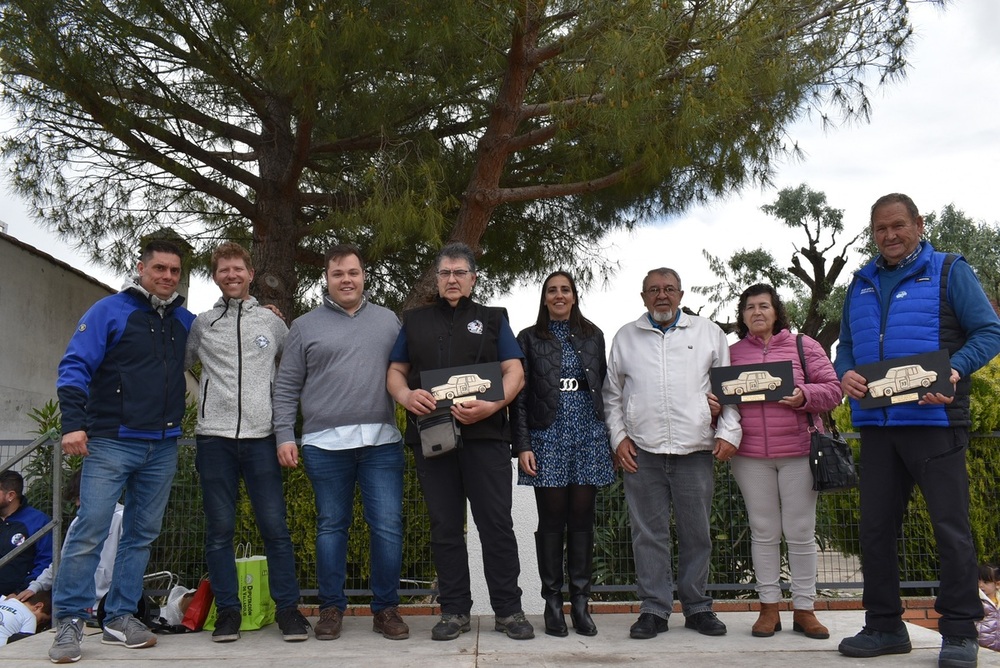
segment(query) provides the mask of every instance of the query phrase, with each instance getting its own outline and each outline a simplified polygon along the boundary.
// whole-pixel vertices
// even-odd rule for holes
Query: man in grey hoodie
[[[206,521],[206,558],[218,613],[212,641],[225,642],[238,640],[242,617],[233,544],[239,481],[242,476],[263,541],[268,565],[270,594],[277,608],[276,616],[284,641],[299,641],[308,639],[308,623],[297,608],[300,593],[296,575],[293,548],[287,524],[281,473],[273,430],[271,392],[279,358],[288,329],[282,320],[248,293],[254,274],[250,254],[241,245],[229,242],[221,244],[212,254],[212,278],[223,294],[211,310],[199,315],[192,326],[187,345],[186,360],[188,368],[198,361],[202,363],[198,412],[196,465],[201,483]]]
[[[394,405],[384,385],[389,356],[401,325],[394,312],[369,302],[364,293],[365,267],[358,247],[338,244],[325,254],[327,291],[320,306],[292,322],[275,384],[274,417],[279,459],[284,466],[297,466],[299,453],[294,434],[297,407],[302,406],[302,459],[314,490],[317,513],[316,550],[321,618],[313,630],[318,640],[333,640],[340,636],[347,600],[345,591],[348,534],[352,521],[355,487],[359,485],[371,539],[371,575],[373,630],[390,639],[407,639],[410,630],[398,613],[398,588],[402,557],[402,493],[404,458],[401,434],[396,425]]]

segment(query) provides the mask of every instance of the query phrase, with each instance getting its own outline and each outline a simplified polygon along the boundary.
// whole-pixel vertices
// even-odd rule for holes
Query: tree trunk
[[[292,175],[295,163],[296,142],[292,127],[290,108],[286,102],[279,99],[271,99],[267,106],[270,117],[265,125],[258,148],[260,175],[262,185],[257,194],[258,198],[255,218],[252,222],[255,275],[252,291],[262,304],[274,304],[280,309],[287,323],[296,316],[294,301],[297,289],[296,255],[301,236],[298,229],[299,195],[295,179]]]
[[[500,183],[512,150],[509,144],[519,125],[529,81],[535,72],[534,49],[537,44],[543,3],[524,2],[521,16],[516,18],[503,81],[498,90],[487,127],[477,146],[477,158],[448,241],[465,243],[478,255],[481,251],[481,241],[494,210],[502,202],[500,196]],[[427,268],[411,291],[404,304],[404,310],[430,302],[437,294],[435,266]]]

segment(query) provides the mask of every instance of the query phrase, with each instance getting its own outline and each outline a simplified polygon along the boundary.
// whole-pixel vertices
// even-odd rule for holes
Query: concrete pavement
[[[863,611],[824,611],[818,617],[832,631],[830,640],[812,640],[791,631],[791,613],[781,613],[785,629],[771,638],[754,638],[749,634],[757,612],[727,612],[718,614],[730,630],[725,637],[709,638],[684,628],[680,615],[671,616],[669,632],[649,640],[630,640],[628,630],[636,615],[614,614],[594,615],[600,633],[591,639],[571,633],[566,639],[544,636],[541,616],[528,616],[536,629],[536,639],[516,642],[493,630],[492,616],[474,617],[472,631],[451,642],[432,642],[429,631],[438,618],[425,615],[404,616],[411,629],[410,640],[390,641],[371,631],[371,617],[345,616],[343,634],[339,640],[283,643],[276,624],[255,632],[245,632],[239,642],[224,644],[212,643],[208,632],[160,637],[157,647],[139,650],[102,645],[97,630],[88,629],[89,637],[84,638],[82,664],[116,667],[161,667],[170,662],[189,668],[207,666],[242,668],[276,668],[280,666],[391,666],[423,668],[467,668],[483,666],[570,666],[577,668],[623,664],[641,666],[672,664],[687,667],[716,667],[725,665],[810,668],[863,666],[873,668],[908,666],[936,667],[940,635],[917,625],[907,624],[914,650],[910,654],[861,660],[841,656],[836,649],[841,637],[855,634],[863,624]],[[0,648],[0,668],[39,668],[52,665],[46,656],[55,634],[48,632]],[[980,649],[979,666],[1000,666],[1000,654]]]

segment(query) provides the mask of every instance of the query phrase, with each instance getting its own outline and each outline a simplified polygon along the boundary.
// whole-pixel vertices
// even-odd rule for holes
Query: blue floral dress
[[[586,388],[584,369],[569,338],[570,328],[567,321],[550,321],[549,330],[562,345],[561,378],[578,379],[581,383],[581,390],[560,393],[560,405],[553,423],[545,429],[529,429],[532,450],[535,456],[538,476],[532,477],[519,470],[518,484],[540,487],[563,487],[573,484],[602,486],[611,484],[615,479],[607,430],[603,421],[598,418],[589,392]]]

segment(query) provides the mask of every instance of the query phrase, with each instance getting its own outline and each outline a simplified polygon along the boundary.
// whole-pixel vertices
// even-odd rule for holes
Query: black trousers
[[[521,591],[517,583],[520,570],[517,545],[511,516],[512,498],[511,446],[503,441],[466,439],[461,450],[438,458],[424,459],[419,445],[414,448],[417,473],[428,509],[431,523],[431,545],[439,586],[439,603],[443,613],[469,614],[472,606],[468,554],[465,535],[466,525],[466,499],[468,499],[483,548],[484,570],[492,608],[497,616],[505,617],[521,610]]]
[[[983,609],[979,600],[977,559],[969,523],[969,486],[966,458],[969,438],[967,428],[911,427],[861,427],[861,510],[860,533],[864,579],[863,604],[866,610],[866,625],[875,630],[892,633],[902,627],[902,607],[899,584],[898,543],[904,513],[914,485],[918,485],[926,502],[938,549],[940,589],[934,608],[940,614],[939,631],[946,636],[977,637],[976,621],[983,617]]]

